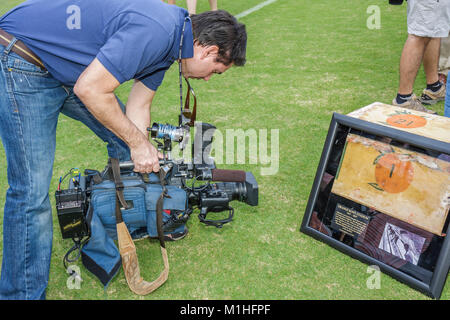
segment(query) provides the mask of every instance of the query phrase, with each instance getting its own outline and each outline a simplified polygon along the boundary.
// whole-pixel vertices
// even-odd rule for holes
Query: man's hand
[[[150,106],[155,92],[147,88],[141,83],[136,81],[131,91],[127,105],[127,116],[123,113],[114,95],[114,91],[120,84],[112,74],[96,59],[84,70],[74,87],[74,92],[80,99],[94,116],[98,120],[107,128],[126,143],[130,147],[131,157],[135,166],[135,171],[146,173],[159,170],[159,164],[158,153],[156,149],[148,140],[148,135],[146,129],[150,121]]]
[[[134,164],[134,171],[143,173],[158,172],[160,169],[159,163],[159,159],[163,159],[163,155],[147,140],[146,143],[139,144],[136,148],[130,149],[131,153],[131,158]]]

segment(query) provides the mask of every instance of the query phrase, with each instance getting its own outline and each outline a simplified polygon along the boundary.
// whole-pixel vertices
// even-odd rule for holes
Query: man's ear
[[[217,45],[209,45],[211,46],[206,46],[202,48],[202,51],[201,58],[206,58],[212,56],[216,56],[218,55],[219,49]]]

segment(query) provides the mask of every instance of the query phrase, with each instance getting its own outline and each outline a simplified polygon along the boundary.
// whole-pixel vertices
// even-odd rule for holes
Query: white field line
[[[236,15],[235,16],[236,19],[238,19],[246,16],[268,5],[278,0],[268,0],[259,4],[254,7],[244,11]]]

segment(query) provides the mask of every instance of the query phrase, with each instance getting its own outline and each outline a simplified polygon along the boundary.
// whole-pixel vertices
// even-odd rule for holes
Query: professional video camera
[[[165,241],[182,239],[188,232],[186,223],[195,209],[200,209],[198,216],[202,223],[220,228],[233,219],[234,210],[230,205],[230,201],[237,200],[255,207],[258,203],[258,185],[252,173],[235,170],[221,170],[216,168],[214,160],[210,157],[211,147],[215,126],[205,123],[195,122],[197,105],[195,93],[185,77],[188,86],[184,109],[182,94],[182,71],[180,62],[179,67],[180,93],[180,111],[178,127],[167,124],[154,123],[151,128],[147,128],[163,156],[159,163],[160,167],[159,173],[142,173],[134,172],[134,163],[130,161],[120,163],[116,158],[109,158],[108,164],[102,172],[87,169],[82,176],[78,169],[73,168],[62,178],[55,193],[57,213],[63,239],[71,238],[75,244],[64,256],[63,263],[68,273],[75,279],[80,280],[80,275],[65,262],[75,262],[81,256],[84,267],[91,272],[106,286],[116,273],[122,261],[125,277],[129,287],[134,293],[142,295],[148,294],[163,284],[167,279],[169,271],[169,264]],[[145,237],[159,239],[164,268],[158,278],[150,282],[143,279],[140,274],[139,264],[133,240],[141,239]],[[187,161],[184,151],[181,159],[172,159],[172,142],[179,143],[180,150],[186,151],[188,145],[191,127],[195,127],[196,131],[192,145],[192,162]],[[228,211],[228,217],[221,219],[208,219],[207,214]],[[69,188],[61,190],[61,183],[70,175]],[[191,93],[194,99],[193,110],[189,110]],[[70,258],[71,252],[79,251],[74,260]]]
[[[163,228],[165,232],[176,229],[179,225],[185,223],[196,208],[200,209],[198,216],[202,223],[220,228],[226,223],[232,221],[234,214],[234,210],[230,205],[231,201],[236,200],[254,206],[258,205],[258,185],[252,173],[236,170],[225,170],[217,169],[214,162],[210,155],[213,134],[216,128],[209,123],[195,122],[196,131],[192,145],[192,162],[188,162],[183,159],[172,159],[172,142],[180,143],[180,149],[184,149],[189,141],[190,129],[187,125],[174,126],[167,124],[154,123],[151,128],[146,129],[151,132],[151,138],[157,143],[158,149],[164,156],[159,165],[165,172],[166,184],[186,191],[188,202],[188,209],[182,216],[172,215],[170,219],[164,223]],[[92,182],[96,179],[101,179],[107,175],[110,168],[106,167],[102,173],[92,170],[85,170],[83,177],[77,169],[71,169],[65,178],[60,178],[60,184],[55,194],[58,218],[63,238],[81,239],[89,235],[89,229],[86,222],[86,215],[89,207]],[[120,162],[120,172],[127,172],[131,175],[141,175],[144,181],[148,181],[149,175],[143,175],[133,172],[133,162]],[[222,212],[228,210],[228,217],[221,219],[208,219],[207,215],[211,212]],[[70,174],[69,188],[61,191],[61,182]],[[198,186],[198,181],[204,181],[202,185]]]

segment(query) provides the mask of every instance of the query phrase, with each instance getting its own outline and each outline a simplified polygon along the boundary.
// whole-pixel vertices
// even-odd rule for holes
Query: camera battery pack
[[[88,234],[84,216],[85,214],[85,195],[79,187],[75,189],[60,190],[55,192],[57,214],[63,239],[76,238],[82,238]]]

